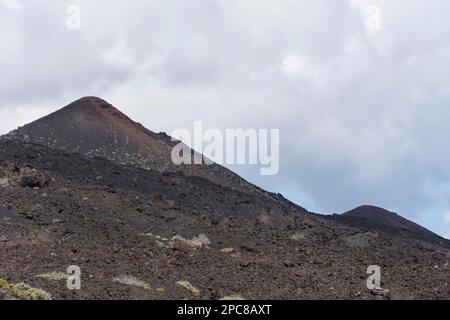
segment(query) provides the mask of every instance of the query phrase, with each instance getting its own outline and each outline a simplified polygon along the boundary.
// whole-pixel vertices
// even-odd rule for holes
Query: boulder
[[[0,188],[6,188],[10,186],[10,182],[9,179],[5,178],[0,178]]]
[[[34,187],[42,188],[47,186],[49,182],[49,181],[45,175],[41,172],[35,169],[28,167],[20,168],[19,183],[22,187],[36,188]]]

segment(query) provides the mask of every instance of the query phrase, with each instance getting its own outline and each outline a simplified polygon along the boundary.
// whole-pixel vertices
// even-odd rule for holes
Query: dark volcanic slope
[[[173,203],[174,205],[203,208],[210,212],[218,211],[227,216],[236,216],[255,219],[265,216],[267,223],[286,226],[306,214],[300,209],[274,194],[268,197],[238,191],[229,187],[220,186],[202,177],[187,176],[180,172],[166,172],[162,173],[156,170],[148,170],[130,166],[120,165],[103,158],[91,158],[78,154],[66,153],[40,145],[36,145],[17,141],[6,141],[1,143],[0,158],[13,162],[21,166],[31,165],[36,166],[43,170],[53,172],[69,180],[75,180],[79,183],[88,185],[94,183],[107,186],[111,191],[120,190],[139,197],[156,197],[161,201]]]
[[[409,231],[413,233],[430,236],[435,236],[435,234],[415,223],[402,217],[397,214],[378,207],[366,205],[354,209],[343,214],[343,216],[349,216],[364,219],[371,223],[395,229],[401,229]]]
[[[438,244],[450,248],[450,241],[441,237],[421,226],[411,221],[404,218],[397,214],[375,206],[365,205],[366,206],[361,206],[342,214],[338,215],[327,216],[326,219],[332,220],[347,225],[361,227],[371,230],[380,230],[386,233],[401,235],[406,239],[420,239]]]
[[[367,267],[374,264],[381,266],[383,287],[390,290],[391,299],[450,299],[450,250],[422,240],[408,241],[402,236],[333,222],[318,216],[296,212],[282,201],[273,201],[218,186],[206,179],[118,165],[108,160],[63,152],[43,146],[11,141],[0,143],[0,299],[15,297],[5,284],[25,283],[48,292],[54,299],[216,299],[236,295],[249,299],[377,299],[366,287]],[[69,265],[78,265],[82,272],[82,291],[69,291],[65,286],[64,273]],[[285,223],[277,225],[274,218],[286,217]],[[186,281],[198,290],[186,288]]]
[[[257,193],[261,191],[237,175],[219,165],[199,165],[175,166],[171,160],[171,151],[174,144],[168,136],[163,133],[157,134],[136,123],[104,100],[94,97],[84,97],[53,113],[11,132],[3,138],[36,143],[70,152],[81,153],[91,157],[100,157],[111,160],[119,164],[132,165],[142,168],[168,172],[182,171],[187,175],[203,177],[219,185],[227,186],[243,191]]]

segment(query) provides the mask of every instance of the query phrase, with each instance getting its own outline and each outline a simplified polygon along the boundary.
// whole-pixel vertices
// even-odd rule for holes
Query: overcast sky
[[[82,96],[93,95],[102,97],[153,131],[171,132],[178,128],[192,129],[194,121],[201,119],[208,128],[280,128],[281,166],[278,176],[262,177],[255,168],[239,167],[233,169],[251,181],[285,196],[310,210],[326,213],[343,212],[361,204],[371,204],[391,209],[450,239],[450,41],[449,0],[164,0],[74,0],[70,1],[30,0],[0,0],[0,134],[4,133],[57,109]],[[81,29],[75,28],[72,4],[81,8]]]

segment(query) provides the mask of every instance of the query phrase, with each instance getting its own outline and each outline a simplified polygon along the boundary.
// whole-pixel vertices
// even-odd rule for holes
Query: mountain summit
[[[436,236],[435,234],[415,223],[402,217],[396,213],[377,207],[368,205],[364,205],[356,208],[343,214],[344,217],[351,217],[360,218],[375,225],[383,226],[388,228],[408,231],[419,235],[430,236]]]
[[[237,175],[223,167],[216,164],[208,165],[174,165],[171,159],[171,151],[176,142],[164,133],[155,133],[147,129],[140,124],[135,122],[123,113],[107,102],[97,97],[84,97],[53,113],[8,133],[5,138],[34,143],[69,152],[81,153],[90,157],[101,157],[122,165],[130,165],[149,170],[156,170],[162,172],[173,172],[182,171],[185,175],[205,178],[219,185],[252,193],[259,192],[258,188],[252,185]]]

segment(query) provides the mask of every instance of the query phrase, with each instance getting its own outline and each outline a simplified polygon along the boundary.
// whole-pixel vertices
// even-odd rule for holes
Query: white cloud
[[[450,227],[450,212],[446,212],[444,215],[444,216],[443,220],[445,224],[449,224]]]
[[[450,211],[445,213],[444,212],[443,218],[443,222],[444,232],[443,236],[448,239],[450,240]]]
[[[127,50],[127,46],[124,43],[118,42],[113,46],[102,53],[102,60],[107,64],[113,68],[121,70],[122,69],[127,69],[133,65],[134,59],[131,53]]]
[[[283,59],[282,66],[282,71],[288,76],[294,77],[295,76],[302,74],[305,70],[306,66],[306,59],[300,56],[289,54]]]
[[[21,10],[25,7],[21,0],[1,0],[2,5],[11,10],[12,10],[16,11]]]

